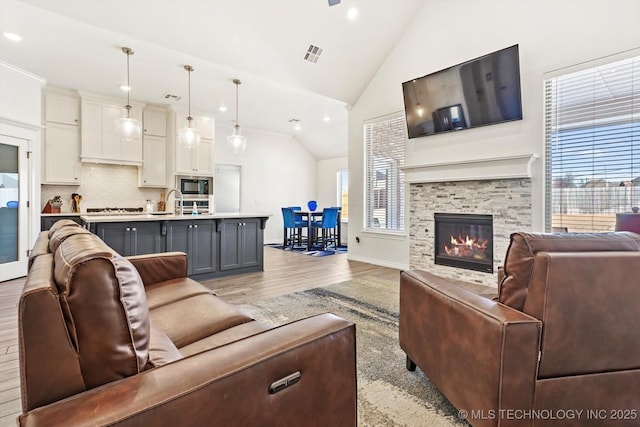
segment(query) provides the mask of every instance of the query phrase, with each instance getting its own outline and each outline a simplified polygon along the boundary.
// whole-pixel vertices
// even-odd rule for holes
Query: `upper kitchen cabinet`
[[[213,152],[214,120],[206,117],[194,117],[194,126],[199,130],[201,137],[200,144],[194,148],[189,148],[181,145],[176,135],[175,148],[176,149],[175,156],[176,162],[175,164],[176,174],[206,176],[213,176],[214,171]],[[180,129],[186,125],[186,119],[179,114],[176,114],[176,129]]]
[[[152,187],[165,188],[167,184],[167,112],[163,110],[149,109],[143,110],[143,165],[138,169],[139,187]]]
[[[81,102],[81,161],[86,162],[139,166],[143,165],[142,137],[134,141],[122,141],[115,132],[115,120],[121,117],[125,102],[120,100],[99,97],[82,93]],[[143,104],[136,104],[131,101],[133,118],[142,123],[142,110]]]
[[[42,160],[42,184],[69,185],[80,185],[80,172],[81,168],[79,154],[79,119],[80,101],[77,96],[58,93],[52,93],[44,92],[44,114],[45,124]]]
[[[79,111],[79,100],[77,96],[72,96],[55,93],[44,93],[45,115],[45,121],[78,126],[80,124]]]
[[[143,110],[143,131],[144,135],[149,135],[165,137],[167,136],[167,115],[165,111],[148,109]]]

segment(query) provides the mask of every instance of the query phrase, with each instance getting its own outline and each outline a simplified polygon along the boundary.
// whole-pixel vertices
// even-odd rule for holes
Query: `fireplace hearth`
[[[493,273],[493,215],[434,213],[435,223],[435,264],[484,272]]]

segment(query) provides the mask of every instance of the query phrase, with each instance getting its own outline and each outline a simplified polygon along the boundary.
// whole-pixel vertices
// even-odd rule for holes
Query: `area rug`
[[[369,276],[322,288],[318,288],[240,306],[258,320],[274,325],[279,325],[316,314],[330,312],[356,323],[358,400],[358,426],[468,426],[466,422],[458,418],[458,412],[418,368],[415,372],[409,372],[405,366],[405,355],[398,344],[398,332],[399,278],[397,283],[377,277]]]
[[[322,250],[320,247],[309,250],[306,246],[294,246],[292,250],[289,246],[285,250],[301,254],[313,256],[325,256],[339,254],[347,254],[347,246],[340,246],[336,247],[332,246],[327,247],[326,250]],[[266,244],[265,246],[273,247],[277,249],[281,249],[284,247],[280,244]]]

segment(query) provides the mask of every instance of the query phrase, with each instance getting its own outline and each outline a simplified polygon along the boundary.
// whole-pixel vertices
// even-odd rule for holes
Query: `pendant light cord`
[[[127,106],[126,104],[125,108],[127,111],[127,118],[130,118],[130,112],[131,108],[130,103],[130,89],[131,91],[130,82],[130,71],[129,73],[130,64],[129,59],[130,61],[130,56],[132,53],[131,49],[127,48],[123,48],[123,51],[126,53],[127,57]]]
[[[193,119],[191,116],[190,102],[191,94],[191,72],[193,71],[193,67],[190,65],[186,65],[185,64],[184,69],[188,71],[188,115],[187,119],[188,123],[188,127],[192,127],[191,123]]]

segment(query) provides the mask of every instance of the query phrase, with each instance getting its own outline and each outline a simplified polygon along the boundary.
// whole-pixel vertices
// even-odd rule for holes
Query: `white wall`
[[[318,203],[319,207],[339,206],[337,191],[337,174],[339,171],[348,169],[348,157],[339,157],[341,158],[336,158],[317,161],[317,189],[315,199]]]
[[[430,0],[425,5],[350,112],[349,121],[350,219],[349,258],[408,269],[409,259],[408,231],[405,237],[389,237],[363,232],[363,121],[368,119],[403,110],[401,83],[515,44],[519,44],[523,108],[524,119],[520,121],[410,140],[406,143],[405,160],[407,166],[533,153],[542,157],[534,163],[532,180],[533,230],[543,230],[543,169],[544,165],[543,112],[543,73],[616,53],[640,46],[640,34],[637,23],[640,12],[640,2],[621,0],[520,0],[516,1],[494,0]],[[410,222],[410,211],[406,207],[406,229]],[[357,235],[361,243],[354,242]]]
[[[307,201],[316,197],[316,160],[296,139],[288,136],[242,128],[242,134],[249,139],[245,153],[235,155],[226,148],[226,137],[232,132],[232,125],[216,122],[216,139],[214,155],[215,163],[239,165],[242,167],[241,198],[241,211],[251,213],[268,213],[273,216],[267,221],[264,238],[265,243],[281,243],[283,236],[283,225],[281,207],[296,205],[305,206]]]

